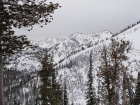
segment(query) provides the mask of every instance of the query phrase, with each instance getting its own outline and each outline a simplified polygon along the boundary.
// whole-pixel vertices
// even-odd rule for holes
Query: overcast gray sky
[[[23,35],[23,34],[27,35],[30,40],[37,40],[42,38],[43,37],[49,38],[53,37],[60,38],[67,38],[67,37],[75,32],[78,32],[86,34],[94,33],[105,30],[108,30],[114,33],[119,31],[127,26],[140,20],[140,0],[48,0],[55,3],[59,3],[62,7],[55,11],[53,15],[54,20],[46,26],[45,26],[41,29],[38,25],[33,27],[35,28],[31,31],[27,31],[15,29],[16,31],[15,35]]]

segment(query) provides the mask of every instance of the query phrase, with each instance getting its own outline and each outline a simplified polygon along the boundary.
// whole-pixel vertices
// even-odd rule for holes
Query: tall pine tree
[[[93,86],[93,77],[92,70],[93,72],[93,67],[92,62],[93,64],[92,57],[92,52],[90,52],[90,63],[89,67],[88,76],[87,86],[88,88],[86,94],[86,101],[87,99],[86,105],[96,105],[96,97],[95,90]]]
[[[57,73],[55,72],[57,72],[55,68],[54,71],[52,74],[52,90],[54,95],[52,100],[51,105],[63,105],[63,93],[59,83],[58,83],[56,79],[57,75],[56,76]]]
[[[104,46],[101,52],[101,58],[100,56],[101,65],[99,67],[100,72],[98,74],[99,78],[102,78],[102,85],[105,92],[106,90],[105,94],[102,94],[103,98],[104,96],[104,101],[106,101],[106,104],[110,105],[115,104],[113,105],[118,105],[119,101],[118,94],[119,94],[117,90],[120,85],[120,81],[122,81],[123,87],[122,85],[123,90],[122,92],[123,96],[122,103],[123,104],[127,102],[126,99],[127,98],[126,91],[126,83],[125,85],[126,77],[127,68],[123,63],[123,62],[128,60],[128,58],[127,54],[131,48],[131,45],[129,41],[120,40],[120,41],[115,39],[111,39],[111,44],[110,42],[109,46]],[[123,77],[123,81],[121,77],[121,75]]]
[[[63,103],[62,95],[62,91],[59,84],[57,83],[56,78],[56,71],[55,71],[52,57],[49,53],[48,55],[48,52],[45,52],[44,56],[41,63],[42,64],[42,68],[39,72],[40,78],[42,83],[40,87],[40,92],[39,90],[40,94],[39,100],[41,103],[41,105],[47,105],[51,104],[52,105],[62,105]]]
[[[63,100],[63,105],[68,105],[68,99],[67,86],[65,77],[64,75],[64,85],[63,98],[64,102]],[[65,75],[65,73],[63,74]]]

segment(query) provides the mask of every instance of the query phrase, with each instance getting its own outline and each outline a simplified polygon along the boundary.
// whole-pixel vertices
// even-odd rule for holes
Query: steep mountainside
[[[103,31],[98,33],[86,35],[79,33],[75,33],[70,36],[66,39],[62,41],[56,45],[52,47],[50,51],[52,51],[54,54],[54,60],[56,63],[76,53],[89,47],[93,46],[102,41],[105,39],[110,38],[112,36],[111,32],[105,31]]]
[[[110,32],[101,32],[104,34],[97,34],[97,37],[94,33],[94,35],[88,35],[91,36],[90,38],[81,34],[76,35],[75,33],[74,36],[71,36],[67,39],[65,41],[66,44],[62,45],[65,47],[59,47],[57,51],[53,50],[51,51],[55,51],[55,57],[61,59],[59,58],[63,56],[64,60],[60,61],[56,67],[59,70],[58,75],[59,73],[58,79],[61,84],[63,84],[64,77],[67,81],[68,91],[69,95],[69,99],[74,102],[75,105],[79,104],[80,105],[86,105],[85,94],[86,91],[87,73],[89,69],[89,55],[92,50],[93,60],[93,68],[94,82],[94,86],[97,93],[98,86],[97,82],[99,81],[98,77],[96,75],[98,71],[98,65],[100,64],[99,60],[100,52],[102,48],[103,45],[111,42],[107,39],[111,38],[111,36]],[[132,50],[128,55],[132,63],[130,67],[131,69],[131,74],[135,77],[133,78],[137,78],[137,72],[138,69],[134,62],[136,61],[139,62],[140,60],[140,45],[139,47],[140,41],[139,43],[140,35],[140,24],[137,25],[121,33],[113,38],[122,39],[128,40],[132,42],[133,49]],[[73,40],[70,40],[74,38],[74,40],[80,39],[82,39],[83,43],[81,43],[83,47],[79,46],[78,41],[80,44],[80,41],[78,40],[77,44],[76,41],[72,42]],[[62,52],[62,55],[61,53],[59,57],[58,54],[60,53],[58,52]],[[74,43],[74,45],[70,44],[73,43]],[[65,45],[69,45],[70,46],[65,46]],[[107,35],[108,38],[106,38]],[[81,38],[83,37],[84,39]]]
[[[131,52],[128,55],[130,59],[129,59],[132,63],[130,67],[131,69],[131,74],[135,77],[133,78],[137,78],[137,75],[138,69],[134,62],[139,62],[140,60],[140,40],[139,42],[140,36],[140,24],[138,24],[113,37],[112,33],[108,31],[104,31],[93,34],[85,35],[81,33],[75,33],[70,36],[66,39],[60,40],[62,39],[58,39],[52,38],[53,39],[42,38],[41,40],[35,41],[31,41],[33,45],[37,45],[41,48],[37,50],[45,49],[49,49],[49,53],[53,53],[56,66],[54,67],[57,69],[58,73],[58,78],[57,78],[59,82],[62,86],[62,88],[64,83],[64,79],[68,82],[66,82],[68,90],[68,96],[70,100],[70,102],[74,102],[74,105],[86,105],[85,94],[87,87],[86,85],[87,81],[87,73],[89,69],[89,61],[90,53],[92,53],[93,65],[94,85],[97,94],[98,86],[98,81],[101,80],[97,77],[98,67],[100,64],[99,58],[100,56],[100,51],[102,50],[102,46],[110,43],[110,38],[123,39],[128,40],[133,43],[132,44],[133,48]],[[40,69],[39,62],[33,57],[29,59],[25,56],[20,58],[20,65],[17,67],[20,69]]]

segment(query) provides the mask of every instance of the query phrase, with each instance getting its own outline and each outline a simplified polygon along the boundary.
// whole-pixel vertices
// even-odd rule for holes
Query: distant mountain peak
[[[35,41],[31,41],[31,42],[33,45],[37,45],[42,48],[50,48],[54,46],[56,44],[62,41],[64,39],[51,38],[46,38],[44,37],[40,39]]]
[[[72,38],[81,38],[84,37],[82,38],[89,36],[87,37],[95,36],[96,38],[96,35],[101,35],[108,34],[113,35],[112,32],[111,32],[107,30],[103,30],[105,31],[101,31],[96,33],[86,34],[78,32],[76,32],[72,34],[68,37],[69,39]],[[110,37],[110,36],[109,35],[109,37]]]

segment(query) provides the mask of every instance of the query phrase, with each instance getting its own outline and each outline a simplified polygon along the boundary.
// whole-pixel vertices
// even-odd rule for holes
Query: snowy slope
[[[75,53],[74,54],[67,57],[61,62],[58,64],[56,68],[58,68],[59,72],[59,76],[58,79],[62,85],[63,83],[64,77],[67,81],[67,83],[69,95],[69,99],[74,102],[74,105],[86,105],[85,94],[86,90],[87,72],[89,68],[89,55],[92,50],[93,56],[93,69],[94,81],[94,85],[97,92],[98,87],[97,80],[98,82],[98,78],[96,75],[98,71],[98,66],[100,63],[99,61],[100,51],[102,48],[103,44],[107,44],[111,42],[106,37],[112,38],[110,34],[105,34],[106,36],[102,38],[103,35],[102,34],[98,34],[99,36],[90,35],[89,34],[89,39],[85,39],[88,38],[88,37],[75,33],[75,34],[66,39],[67,43],[72,43],[68,41],[72,39],[77,40],[78,38],[78,42],[81,43],[83,42],[85,46],[87,44],[88,40],[92,41],[92,46],[88,47],[84,47],[85,49]],[[135,26],[114,37],[115,38],[128,40],[131,42],[132,42],[133,49],[132,50],[128,55],[130,57],[130,61],[134,62],[130,66],[132,74],[135,77],[133,78],[137,78],[137,72],[138,69],[135,64],[134,61],[140,61],[140,40],[139,42],[140,36],[140,24],[139,24]],[[65,52],[67,51],[70,52],[69,48],[67,48]],[[99,42],[97,43],[95,45],[95,42]],[[81,40],[82,38],[82,42],[80,42]],[[77,46],[77,48],[81,48],[79,47]],[[66,53],[62,52],[64,53],[63,55]],[[103,31],[102,33],[104,33]]]
[[[128,54],[129,57],[131,61],[135,61],[139,62],[140,60],[140,24],[137,25],[123,32],[116,36],[114,37],[121,39],[130,40],[128,41],[132,42],[132,48],[133,46],[131,53]],[[137,78],[137,71],[133,69],[139,69],[134,65],[136,64],[132,65],[132,69],[133,71],[132,75],[136,78]]]
[[[139,49],[140,49],[140,24],[137,25],[127,30],[116,36],[117,37],[121,38],[125,38],[127,40],[131,40],[129,41],[133,42],[133,44],[134,48]]]
[[[63,88],[63,83],[65,78],[67,82],[68,92],[68,96],[70,100],[70,102],[74,101],[74,105],[86,105],[85,95],[86,89],[87,77],[87,73],[89,69],[89,58],[90,52],[92,52],[93,64],[94,85],[97,93],[98,85],[98,78],[96,75],[98,71],[98,67],[100,63],[99,60],[100,52],[104,44],[108,44],[110,43],[109,39],[112,38],[112,33],[108,31],[102,31],[97,33],[93,34],[86,35],[81,33],[75,33],[71,35],[66,39],[60,40],[62,39],[58,39],[52,38],[51,39],[43,38],[37,41],[32,41],[30,42],[34,45],[38,45],[40,48],[47,49],[49,48],[49,50],[52,54],[53,51],[54,59],[54,60],[57,65],[56,64],[56,68],[58,71],[58,80],[62,86]],[[139,42],[140,36],[140,24],[139,24],[113,37],[115,38],[128,40],[132,42],[133,49],[132,50],[130,54],[129,52],[130,61],[140,61],[140,40]],[[20,65],[18,65],[19,70],[20,69],[38,69],[39,67],[39,62],[35,59],[29,59],[24,56],[20,58]],[[132,74],[135,78],[137,78],[137,68],[133,62],[131,66]]]

